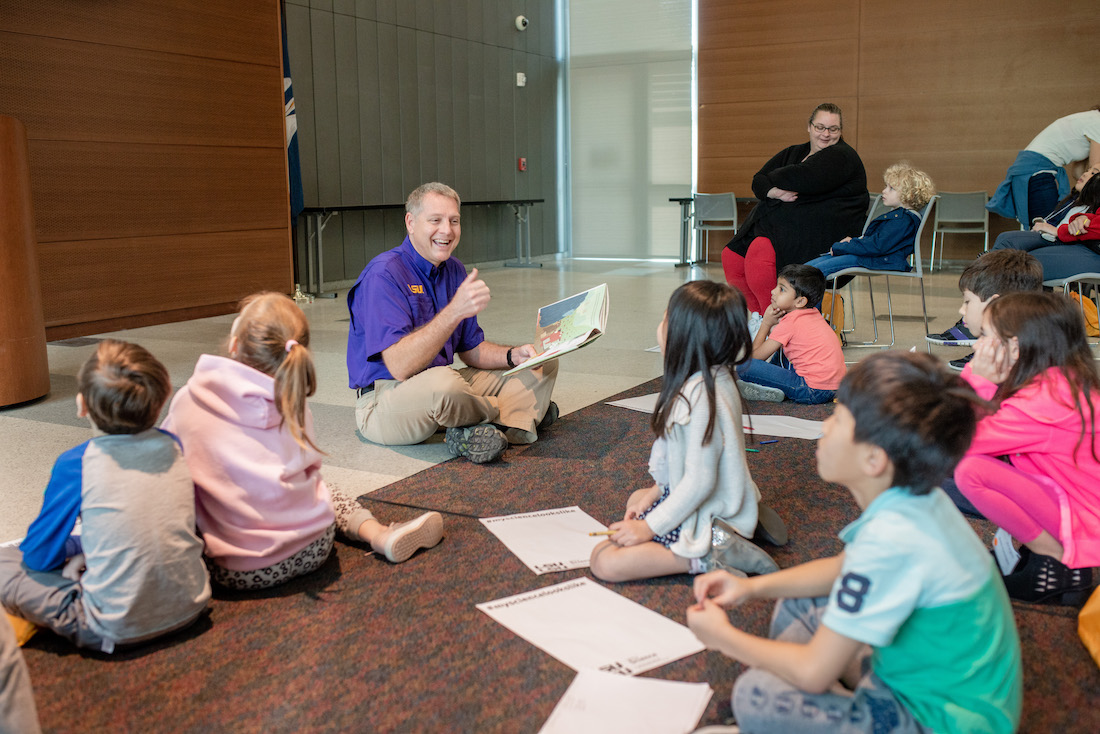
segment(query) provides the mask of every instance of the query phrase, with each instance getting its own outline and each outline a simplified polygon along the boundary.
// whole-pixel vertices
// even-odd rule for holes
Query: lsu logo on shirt
[[[408,284],[408,287],[412,293],[417,294],[424,294],[424,288],[422,285]]]

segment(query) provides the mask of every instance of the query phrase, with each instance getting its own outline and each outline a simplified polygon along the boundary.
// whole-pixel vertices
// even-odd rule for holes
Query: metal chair
[[[738,217],[735,193],[726,193],[712,194],[698,193],[694,195],[693,210],[693,227],[698,232],[706,232],[702,246],[704,262],[708,262],[709,231],[714,230],[736,231],[738,224]]]
[[[1061,288],[1068,297],[1072,285],[1076,285],[1076,291],[1080,300],[1080,305],[1084,316],[1084,302],[1085,298],[1091,298],[1100,312],[1100,273],[1094,272],[1083,272],[1059,279],[1052,279],[1044,281],[1043,286],[1054,288]],[[1083,286],[1087,284],[1092,286],[1092,296],[1086,296]],[[1100,341],[1088,343],[1093,347],[1100,345]]]
[[[868,208],[868,212],[862,232],[865,235],[871,223],[874,219],[890,210],[890,208],[882,203],[882,194],[870,194],[870,200]],[[854,292],[852,286],[852,280],[847,283],[848,295],[848,299],[846,307],[848,308],[848,315],[844,321],[849,327],[842,329],[842,334],[848,334],[854,332],[856,328],[856,316],[854,306]],[[830,313],[830,324],[832,315]]]
[[[923,269],[920,248],[921,236],[938,197],[933,197],[921,212],[920,223],[914,236],[912,261],[913,270],[908,272],[896,271],[876,270],[860,267],[847,268],[832,275],[833,308],[835,309],[837,286],[837,279],[843,276],[866,276],[871,308],[874,337],[873,341],[847,345],[854,347],[868,347],[889,348],[895,344],[895,332],[890,285],[890,277],[915,278],[919,280],[921,293],[922,311],[926,334],[928,333],[928,319],[923,279]],[[886,278],[886,283],[891,342],[886,345],[877,344],[879,339],[874,301],[872,278],[877,276]],[[868,218],[868,225],[876,213],[878,201],[872,208]],[[930,343],[927,347],[930,353]]]
[[[989,250],[989,212],[985,207],[989,197],[986,191],[956,193],[940,192],[936,212],[932,240],[929,270],[935,270],[936,241],[939,234],[940,246],[940,264],[942,268],[943,242],[943,233],[967,233],[971,234],[982,233],[984,237],[984,252]]]

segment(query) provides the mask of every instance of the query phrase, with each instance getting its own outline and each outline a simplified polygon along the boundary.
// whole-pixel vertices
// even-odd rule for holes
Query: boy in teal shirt
[[[697,577],[694,587],[697,603],[687,612],[688,625],[705,644],[751,667],[736,681],[731,703],[742,732],[969,732],[1010,733],[1018,728],[1021,704],[1020,648],[1011,606],[990,554],[937,484],[950,473],[974,435],[976,394],[927,354],[888,352],[868,357],[849,372],[838,392],[836,410],[826,422],[816,452],[819,475],[846,487],[864,512],[839,533],[846,546],[841,554],[747,580],[719,571]],[[724,609],[755,599],[779,599],[768,640],[733,628]]]

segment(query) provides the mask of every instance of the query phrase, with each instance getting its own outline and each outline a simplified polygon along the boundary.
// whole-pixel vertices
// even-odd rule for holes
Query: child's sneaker
[[[758,522],[753,541],[759,539],[775,546],[783,546],[787,544],[789,538],[788,531],[779,515],[770,506],[760,503],[758,507]]]
[[[712,527],[712,543],[711,550],[704,559],[704,565],[709,571],[718,568],[732,572],[739,571],[756,574],[765,574],[780,570],[778,565],[766,552],[743,537],[721,518],[715,518]]]
[[[1080,569],[1071,569],[1052,557],[1033,553],[1024,545],[1020,550],[1021,557],[1012,573],[1002,577],[1010,599],[1031,603],[1044,603],[1071,606],[1081,606],[1088,598],[1094,585],[1092,570],[1088,568]]]
[[[785,395],[781,389],[761,385],[738,379],[736,382],[741,397],[747,400],[755,400],[767,402],[783,402]]]
[[[476,426],[447,428],[445,434],[445,443],[453,456],[461,456],[467,458],[471,462],[479,464],[494,461],[500,458],[508,447],[508,441],[502,431],[490,424],[481,424]]]
[[[749,313],[748,320],[748,326],[750,335],[750,339],[755,339],[756,336],[762,324],[763,317],[760,313],[755,311]]]
[[[965,326],[961,317],[955,325],[944,332],[936,334],[930,334],[926,335],[926,340],[943,346],[970,346],[976,343],[977,339]]]
[[[974,358],[974,354],[973,352],[959,359],[951,360],[948,363],[949,367],[957,371],[962,371],[965,366]]]
[[[439,513],[434,511],[426,513],[411,521],[392,524],[383,545],[383,553],[389,562],[400,563],[408,559],[419,549],[432,547],[439,543],[443,536],[443,520]]]

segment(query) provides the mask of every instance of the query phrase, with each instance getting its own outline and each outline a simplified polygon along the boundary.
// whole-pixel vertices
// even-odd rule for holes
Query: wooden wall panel
[[[706,86],[700,83],[699,99],[700,105],[733,101],[761,101],[813,97],[823,99],[856,95],[859,48],[849,40],[827,40],[784,45],[777,47],[745,47],[699,51],[699,66],[709,69]],[[770,58],[764,51],[778,52],[779,58]]]
[[[62,38],[125,49],[143,49],[166,53],[265,65],[279,62],[281,52],[278,25],[278,3],[273,0],[251,0],[247,2],[204,2],[200,0],[162,0],[158,2],[134,2],[127,0],[112,2],[83,2],[79,0],[0,0],[0,30],[41,38]],[[272,35],[273,19],[276,25]]]
[[[1086,52],[1100,37],[1100,18],[1089,4],[1066,5],[1048,0],[935,0],[915,6],[900,3],[851,0],[828,6],[801,0],[699,0],[699,191],[733,191],[747,197],[750,178],[769,157],[786,145],[805,140],[804,115],[820,101],[836,101],[845,111],[845,138],[858,149],[867,169],[870,189],[878,190],[884,167],[903,158],[928,171],[942,191],[993,190],[1020,148],[1052,120],[1099,103],[1094,69]],[[1012,225],[993,216],[993,230]]]
[[[157,302],[178,309],[225,302],[234,303],[251,293],[271,287],[272,282],[287,284],[290,265],[285,230],[277,229],[99,240],[92,249],[83,241],[52,242],[40,245],[39,256],[41,269],[52,274],[43,299],[47,327],[62,325],[72,320],[71,314],[79,313],[83,320],[92,322],[130,316],[132,301]],[[280,259],[272,259],[268,253],[274,249],[284,254]]]
[[[37,87],[40,92],[20,106],[21,119],[36,139],[199,145],[215,140],[224,146],[277,145],[282,115],[282,101],[268,90],[250,82],[268,69],[261,66],[133,48],[112,48],[108,54],[100,44],[57,38],[44,38],[0,31],[0,101],[21,97],[28,86]]]
[[[155,235],[161,233],[212,232],[278,228],[287,224],[286,184],[282,149],[136,145],[58,141],[31,141],[32,182],[39,242]]]
[[[699,48],[740,48],[756,46],[786,46],[804,43],[857,37],[861,5],[860,0],[838,0],[827,4],[807,2],[803,0],[699,0]],[[820,63],[827,66],[830,59],[822,58]],[[773,57],[771,51],[761,52]]]
[[[61,0],[34,3],[0,0],[0,111],[25,121],[28,130],[41,278],[48,335],[71,335],[224,311],[252,289],[291,290],[289,209],[286,170],[278,0],[231,4],[175,0],[86,3]]]

